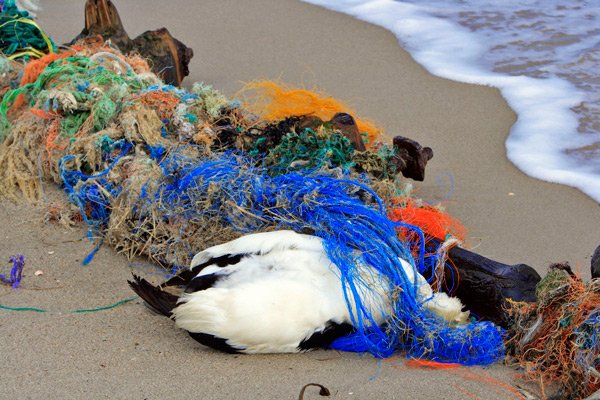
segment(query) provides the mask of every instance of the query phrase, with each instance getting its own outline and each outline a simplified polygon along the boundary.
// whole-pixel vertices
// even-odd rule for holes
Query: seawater
[[[396,35],[401,46],[411,53],[413,58],[434,75],[462,82],[489,85],[499,88],[510,106],[518,115],[518,120],[512,128],[506,143],[507,158],[529,176],[578,188],[600,203],[600,0],[594,0],[401,0],[304,0],[304,1],[348,14],[365,21],[384,27]]]

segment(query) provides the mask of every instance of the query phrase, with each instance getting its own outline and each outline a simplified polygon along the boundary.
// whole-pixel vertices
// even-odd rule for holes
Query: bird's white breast
[[[335,267],[321,249],[317,251],[292,249],[274,250],[264,255],[251,255],[244,258],[237,264],[218,269],[217,274],[228,275],[209,289],[184,295],[179,306],[174,311],[177,326],[192,332],[201,332],[228,339],[227,343],[246,352],[296,352],[298,344],[316,331],[324,329],[327,321],[332,320],[339,323],[350,320],[343,294],[341,282],[334,272]]]

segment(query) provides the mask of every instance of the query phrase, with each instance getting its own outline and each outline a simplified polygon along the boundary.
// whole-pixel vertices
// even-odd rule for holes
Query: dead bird
[[[248,235],[233,241],[204,250],[193,257],[190,268],[157,287],[136,276],[129,283],[133,290],[154,310],[175,320],[176,326],[185,330],[196,340],[204,345],[230,353],[293,353],[326,346],[337,338],[352,332],[355,328],[352,321],[358,319],[356,310],[349,311],[339,269],[327,256],[322,238],[288,231],[276,231]],[[387,281],[381,277],[373,267],[361,262],[357,265],[361,283],[356,292],[346,291],[351,304],[354,296],[359,295],[365,310],[370,311],[371,322],[380,326],[390,313],[392,298]],[[416,285],[417,304],[449,322],[466,323],[470,312],[462,310],[461,301],[444,293],[434,293],[423,277],[405,260],[399,259],[408,281]],[[181,296],[170,293],[165,288],[180,285],[186,286]]]

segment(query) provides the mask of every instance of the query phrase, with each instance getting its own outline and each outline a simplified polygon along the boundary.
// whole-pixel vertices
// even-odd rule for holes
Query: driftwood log
[[[423,181],[425,176],[425,168],[428,162],[433,156],[433,150],[428,147],[423,147],[417,142],[411,139],[401,136],[396,136],[393,140],[393,145],[397,152],[392,161],[398,170],[402,172],[403,175],[417,181]]]
[[[433,152],[431,148],[427,147],[423,147],[417,142],[411,139],[401,136],[396,136],[393,140],[393,145],[396,150],[396,154],[391,160],[397,170],[405,177],[418,181],[423,181],[425,176],[425,168],[428,162],[433,156]],[[346,113],[336,113],[331,120],[332,127],[340,131],[349,139],[356,151],[365,151],[366,149],[358,128],[353,117]]]
[[[433,152],[431,148],[427,147],[423,147],[417,142],[411,139],[401,136],[396,136],[393,140],[393,144],[396,151],[396,155],[391,160],[397,170],[405,177],[418,181],[423,181],[425,176],[425,168],[428,162],[433,156]],[[346,113],[336,113],[330,121],[333,128],[340,131],[349,139],[356,151],[365,151],[366,149],[358,128],[353,117]]]
[[[358,128],[354,119],[350,114],[344,113],[336,113],[331,120],[332,128],[341,132],[349,139],[355,150],[360,151],[366,151],[366,147],[363,141]]]
[[[598,246],[595,250],[592,257],[591,262],[591,275],[592,279],[599,278],[600,278],[600,246]]]
[[[423,147],[417,142],[411,139],[397,135],[393,140],[393,145],[396,151],[394,156],[390,159],[390,163],[394,165],[397,171],[405,177],[418,181],[423,181],[425,176],[425,168],[428,162],[433,156],[433,150],[428,147]],[[336,113],[329,122],[334,130],[339,130],[347,138],[349,139],[355,150],[361,152],[366,151],[366,147],[364,143],[355,120],[350,114],[344,113]],[[300,127],[310,127],[311,124],[324,122],[318,118],[309,116],[306,120],[300,123]]]
[[[537,284],[541,279],[540,275],[531,267],[525,264],[506,265],[458,247],[453,247],[448,252],[448,258],[450,262],[458,271],[459,279],[452,293],[461,300],[467,309],[480,318],[490,321],[504,328],[510,328],[512,321],[504,310],[508,299],[518,302],[536,302],[535,290]],[[428,251],[435,251],[437,247],[443,243],[439,240],[434,238],[425,244]],[[445,272],[445,278],[447,282],[456,281],[455,273],[447,266]]]
[[[105,40],[110,40],[112,44],[125,54],[136,52],[145,58],[154,72],[166,83],[176,86],[181,86],[181,82],[189,73],[188,65],[193,55],[193,51],[178,40],[172,37],[166,28],[145,32],[134,39],[130,38],[124,28],[117,10],[111,0],[87,0],[85,7],[85,28],[71,43],[91,37],[100,36]],[[414,140],[397,135],[393,140],[393,145],[398,151],[391,161],[399,172],[405,177],[418,181],[424,181],[426,163],[434,156],[431,148],[422,146]],[[366,147],[353,117],[345,113],[337,113],[331,120],[334,129],[340,130],[350,141],[357,151],[365,151]]]
[[[188,65],[193,55],[193,50],[187,47],[180,41],[172,37],[168,30],[164,28],[145,32],[134,39],[130,38],[124,28],[116,8],[110,0],[87,0],[85,7],[85,26],[81,33],[73,40],[71,44],[86,38],[100,35],[105,40],[110,40],[112,44],[125,54],[133,52],[138,53],[147,60],[153,72],[159,76],[165,83],[176,86],[181,86],[181,82],[189,73]]]

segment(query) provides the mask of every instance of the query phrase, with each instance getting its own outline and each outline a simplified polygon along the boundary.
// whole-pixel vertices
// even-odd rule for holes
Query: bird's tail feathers
[[[133,281],[128,281],[130,286],[150,307],[152,309],[158,313],[169,317],[172,315],[172,311],[177,305],[178,296],[165,291],[134,274],[133,277]]]

